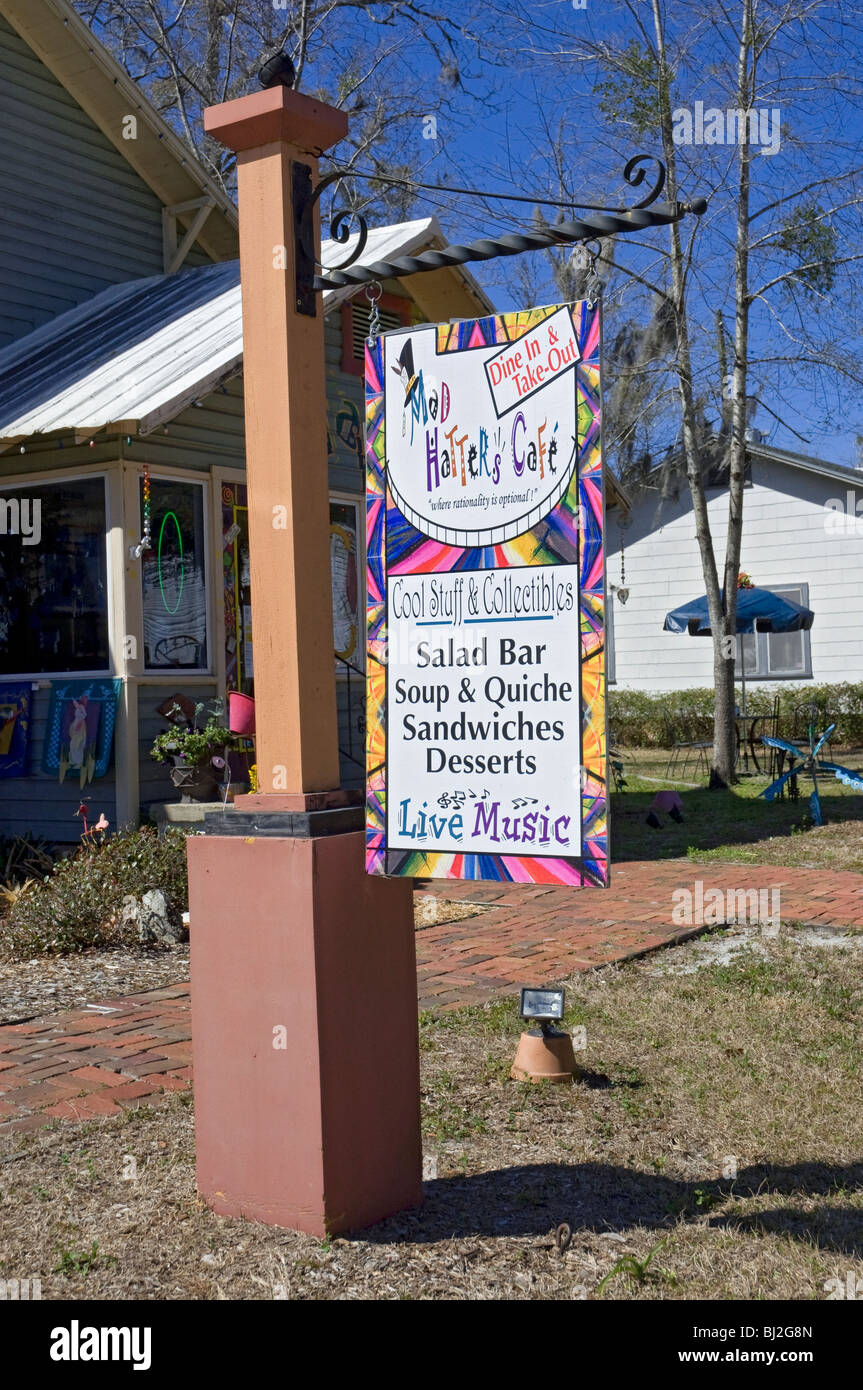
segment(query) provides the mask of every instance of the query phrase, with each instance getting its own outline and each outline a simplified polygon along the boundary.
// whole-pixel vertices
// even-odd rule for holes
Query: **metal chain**
[[[366,285],[365,290],[366,297],[371,306],[371,311],[369,320],[367,340],[371,346],[375,346],[379,335],[381,322],[378,304],[382,294],[382,287],[379,281],[373,281]],[[376,294],[372,293],[373,289],[377,290]]]
[[[595,252],[592,247],[585,243],[585,249],[589,251],[589,271],[585,289],[588,306],[591,310],[595,307],[601,297],[603,290],[603,282],[597,271],[597,260],[601,250],[601,245]]]

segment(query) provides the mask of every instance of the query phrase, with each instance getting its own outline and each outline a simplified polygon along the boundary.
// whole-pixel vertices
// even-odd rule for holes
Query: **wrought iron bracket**
[[[310,316],[316,316],[315,293],[324,287],[318,283],[316,271],[321,265],[315,258],[315,212],[322,195],[329,187],[351,175],[350,171],[339,170],[331,173],[312,186],[310,166],[293,163],[293,202],[295,233],[297,311]],[[368,227],[364,218],[348,208],[334,213],[330,222],[330,240],[346,245],[351,235],[350,224],[355,215],[359,224],[357,244],[345,261],[330,269],[338,271],[353,264],[365,249],[368,237]]]
[[[363,215],[346,208],[333,213],[330,223],[330,239],[345,246],[351,237],[350,224],[356,218],[357,240],[348,257],[336,265],[321,266],[315,259],[314,217],[317,204],[325,190],[343,179],[355,177],[380,177],[343,169],[329,174],[312,188],[310,167],[298,164],[293,165],[294,220],[296,236],[296,288],[298,313],[316,315],[316,292],[346,286],[357,286],[389,278],[399,278],[459,264],[493,259],[563,244],[581,242],[675,223],[690,213],[700,217],[707,209],[707,200],[699,196],[687,202],[656,202],[667,181],[665,166],[655,155],[639,154],[628,160],[623,172],[624,179],[633,189],[641,186],[647,176],[646,162],[651,161],[657,166],[654,181],[646,195],[631,207],[606,208],[588,204],[576,205],[586,210],[582,216],[540,230],[506,234],[387,260],[364,265],[357,264],[368,242],[368,227]]]
[[[316,193],[312,183],[310,166],[295,161],[292,165],[292,196],[295,246],[296,308],[298,313],[313,317],[317,315],[317,288],[315,284],[314,235],[313,213]]]

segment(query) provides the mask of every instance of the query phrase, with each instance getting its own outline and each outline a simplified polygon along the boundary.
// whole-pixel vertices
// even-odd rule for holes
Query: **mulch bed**
[[[189,946],[183,944],[167,948],[98,948],[67,956],[43,956],[24,962],[0,963],[0,1025],[22,1022],[47,1014],[78,1008],[113,997],[157,989],[189,979]]]

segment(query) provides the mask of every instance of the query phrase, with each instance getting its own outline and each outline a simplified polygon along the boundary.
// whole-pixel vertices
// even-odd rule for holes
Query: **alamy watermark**
[[[844,1281],[838,1277],[831,1278],[825,1281],[822,1287],[827,1294],[829,1301],[845,1300],[858,1301],[863,1301],[863,1279],[855,1275],[853,1271],[848,1270]]]
[[[41,1291],[41,1279],[38,1275],[20,1279],[0,1279],[0,1301],[10,1300],[15,1301],[40,1301],[42,1296]]]
[[[23,545],[39,545],[41,538],[41,499],[33,499],[14,495],[0,498],[0,536],[19,535]]]
[[[772,156],[779,152],[781,141],[780,108],[751,108],[747,110],[732,108],[724,111],[714,107],[706,108],[702,101],[696,101],[692,108],[676,108],[672,114],[672,139],[676,145],[759,145],[764,156]]]
[[[723,925],[743,922],[764,927],[768,935],[778,935],[780,923],[780,890],[778,886],[758,889],[705,888],[702,880],[696,880],[692,888],[681,887],[672,891],[672,924],[682,926]]]
[[[148,1370],[151,1365],[152,1332],[150,1327],[82,1326],[79,1321],[73,1319],[69,1326],[58,1326],[51,1330],[50,1360],[58,1362],[82,1361],[131,1362],[133,1370]]]
[[[863,536],[863,495],[858,496],[854,489],[850,488],[846,490],[844,499],[840,497],[830,498],[824,502],[824,531],[829,536]]]

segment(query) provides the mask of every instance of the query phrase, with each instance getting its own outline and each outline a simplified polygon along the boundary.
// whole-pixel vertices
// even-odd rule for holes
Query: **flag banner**
[[[13,778],[26,776],[28,772],[28,760],[31,718],[32,691],[30,682],[0,682],[0,778]]]
[[[87,680],[65,680],[52,682],[48,719],[42,758],[42,772],[56,774],[61,783],[69,776],[77,778],[82,789],[90,782],[105,775],[110,764],[117,708],[121,687],[120,680],[95,678]]]
[[[599,307],[580,302],[466,321],[396,330],[366,344],[367,596],[367,871],[390,875],[600,886],[608,883],[604,626],[604,570]]]

